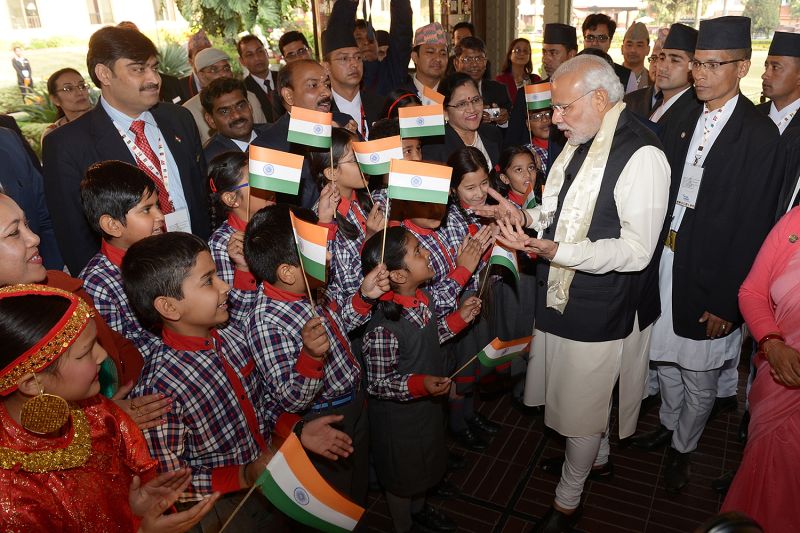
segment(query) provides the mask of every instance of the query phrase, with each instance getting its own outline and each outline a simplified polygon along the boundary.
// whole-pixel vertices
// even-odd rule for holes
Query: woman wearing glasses
[[[54,129],[76,119],[91,109],[93,105],[89,97],[89,86],[79,72],[72,68],[63,68],[52,74],[47,81],[47,87],[50,100],[57,106],[59,114],[57,120],[43,131],[42,139]]]
[[[531,48],[530,42],[524,38],[517,38],[511,42],[507,51],[506,58],[502,68],[502,72],[496,77],[496,81],[506,84],[511,101],[515,101],[517,91],[527,83],[537,83],[542,79],[532,71]]]
[[[496,126],[489,124],[482,125],[483,107],[483,100],[474,81],[468,74],[457,73],[445,79],[438,89],[444,96],[444,108],[446,124],[444,137],[432,137],[433,142],[423,143],[423,159],[446,162],[451,154],[460,149],[469,146],[476,148],[483,154],[491,168],[497,163],[503,146],[501,133]]]

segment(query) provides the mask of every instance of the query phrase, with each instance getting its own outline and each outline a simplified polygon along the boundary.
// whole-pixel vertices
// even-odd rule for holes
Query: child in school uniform
[[[360,286],[343,307],[328,299],[312,304],[306,295],[318,283],[304,275],[293,234],[289,206],[278,204],[263,209],[254,215],[247,227],[245,235],[245,257],[252,273],[262,281],[255,306],[247,321],[247,335],[249,348],[265,381],[266,393],[272,397],[281,410],[300,415],[307,421],[322,415],[333,414],[345,415],[340,428],[352,438],[355,451],[350,457],[333,462],[313,455],[311,461],[326,480],[357,503],[365,503],[367,488],[368,427],[361,384],[361,368],[353,352],[347,333],[368,321],[373,302],[389,289],[388,274],[383,266],[378,266],[365,276]],[[306,221],[317,222],[312,211],[293,207],[294,215]]]
[[[164,216],[159,208],[156,186],[146,173],[134,165],[114,160],[93,164],[88,170],[80,185],[81,200],[85,215],[94,231],[102,237],[101,249],[87,264],[79,275],[97,310],[110,327],[131,341],[139,350],[146,361],[158,343],[157,337],[141,325],[131,307],[123,287],[120,269],[122,261],[129,247],[146,237],[166,232]]]
[[[444,403],[452,383],[445,375],[445,354],[440,344],[462,331],[480,312],[480,300],[476,297],[467,298],[458,310],[446,315],[435,298],[422,287],[432,279],[434,273],[428,253],[413,234],[401,227],[391,227],[386,232],[383,260],[389,273],[391,289],[379,302],[367,327],[363,345],[368,381],[371,449],[378,478],[385,491],[395,531],[402,533],[410,531],[414,523],[438,531],[455,530],[456,526],[449,518],[426,503],[425,493],[440,482],[445,472],[447,460],[444,432]],[[362,254],[363,269],[367,273],[381,261],[383,231],[367,241]]]
[[[227,301],[229,286],[219,278],[207,244],[197,236],[176,232],[146,238],[131,247],[122,264],[124,283],[132,305],[144,324],[163,323],[161,343],[146,363],[133,394],[164,393],[174,399],[164,425],[145,432],[149,446],[162,471],[189,466],[193,474],[192,483],[180,497],[178,509],[213,492],[219,492],[223,495],[201,524],[203,531],[217,531],[242,499],[244,490],[258,478],[273,455],[269,446],[271,432],[283,412],[269,402],[264,381],[257,371],[243,331],[232,325],[216,329],[228,320]],[[232,531],[259,531],[278,527],[283,521],[259,491],[250,496],[231,524]],[[300,438],[305,446],[310,440],[302,434],[329,434],[328,440],[311,451],[330,454],[333,449],[347,456],[351,450],[349,437],[327,426],[339,418],[331,417],[301,427]]]
[[[399,118],[384,118],[375,122],[369,130],[369,141],[392,137],[400,135]],[[401,138],[401,144],[403,152],[403,159],[413,161],[422,161],[422,146],[421,139],[417,137]],[[388,174],[369,176],[369,181],[370,187],[373,192],[377,190],[384,189],[388,186]]]

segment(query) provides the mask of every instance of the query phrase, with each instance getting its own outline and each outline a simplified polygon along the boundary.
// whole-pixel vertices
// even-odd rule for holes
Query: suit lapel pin
[[[175,138],[176,142],[181,143],[182,143],[182,139],[179,136],[175,135]]]
[[[681,135],[680,136],[682,139],[685,138],[686,134],[685,132],[681,132]]]
[[[798,235],[796,234],[791,234],[788,239],[790,243],[794,244],[794,243],[798,241]]]

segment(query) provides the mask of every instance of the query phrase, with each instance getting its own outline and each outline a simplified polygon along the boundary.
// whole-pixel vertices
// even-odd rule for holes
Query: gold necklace
[[[90,456],[92,447],[91,432],[85,413],[80,409],[72,409],[71,416],[73,427],[73,436],[69,445],[64,448],[28,452],[24,452],[0,446],[0,468],[7,470],[19,469],[28,472],[38,473],[75,468],[84,465]]]

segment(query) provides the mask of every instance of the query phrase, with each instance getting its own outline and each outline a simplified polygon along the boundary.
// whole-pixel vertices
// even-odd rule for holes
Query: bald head
[[[331,101],[330,82],[328,74],[320,64],[313,60],[303,59],[294,61],[286,65],[279,73],[278,83],[281,96],[287,107],[295,106],[312,110],[330,113]]]

